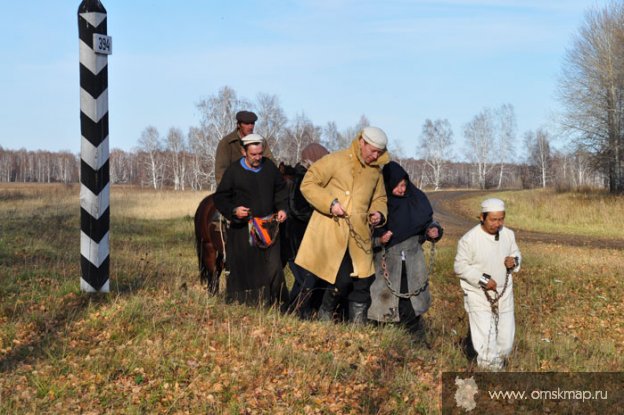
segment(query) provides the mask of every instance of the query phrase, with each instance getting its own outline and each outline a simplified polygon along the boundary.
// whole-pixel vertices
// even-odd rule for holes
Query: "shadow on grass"
[[[55,344],[63,335],[63,330],[89,307],[94,305],[99,306],[111,300],[102,294],[83,294],[76,296],[66,296],[63,300],[56,308],[55,312],[44,314],[36,322],[36,332],[29,341],[20,344],[16,347],[12,348],[10,352],[4,356],[0,358],[0,373],[4,373],[12,371],[20,364],[29,364],[44,356],[47,349]]]
[[[46,356],[48,350],[60,342],[66,334],[65,330],[74,322],[81,319],[89,308],[97,309],[123,297],[129,297],[140,293],[152,283],[151,278],[134,278],[111,281],[111,293],[74,293],[64,296],[60,302],[55,304],[53,310],[37,315],[35,322],[34,333],[30,336],[30,340],[13,347],[10,352],[0,358],[0,373],[12,372],[19,364],[30,364]]]

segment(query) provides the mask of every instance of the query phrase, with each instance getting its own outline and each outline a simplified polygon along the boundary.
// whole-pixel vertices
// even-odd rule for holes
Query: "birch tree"
[[[151,185],[154,189],[158,189],[161,185],[162,177],[164,166],[162,154],[162,143],[159,133],[156,128],[148,125],[142,133],[138,141],[139,151],[143,152],[145,156],[144,164],[148,172]]]
[[[214,173],[215,158],[216,154],[216,149],[218,142],[216,138],[212,137],[207,137],[205,129],[195,127],[191,127],[187,135],[188,141],[188,146],[191,153],[189,179],[192,190],[201,190],[205,184],[213,191],[216,185]]]
[[[476,171],[476,179],[478,184],[481,189],[486,189],[487,177],[492,167],[492,157],[495,150],[495,127],[491,111],[487,108],[478,114],[468,123],[464,127],[464,134],[467,147],[467,158],[474,164]]]
[[[283,158],[281,140],[285,133],[285,127],[288,121],[283,109],[279,104],[279,100],[277,96],[264,93],[260,93],[257,97],[256,101],[258,120],[255,125],[254,132],[260,134],[266,139],[273,154],[280,160]]]
[[[420,151],[430,172],[431,182],[435,190],[439,190],[444,176],[444,168],[452,157],[453,131],[449,121],[440,119],[434,121],[427,119],[422,128],[422,132],[420,138]]]
[[[525,134],[525,145],[529,152],[528,164],[535,167],[538,173],[538,182],[542,188],[546,188],[548,180],[550,180],[550,173],[552,157],[550,145],[550,138],[548,132],[541,128],[538,128],[535,132],[529,131]]]
[[[329,150],[330,152],[338,150],[347,146],[347,140],[338,130],[337,125],[335,121],[329,121],[322,129],[321,140],[321,144]]]
[[[593,156],[593,164],[607,175],[610,193],[624,193],[624,3],[612,1],[603,8],[590,9],[585,15],[585,19],[566,54],[559,86],[559,96],[565,108],[562,123],[570,138],[580,145],[586,151]]]
[[[349,127],[343,131],[342,135],[345,139],[346,142],[342,148],[346,148],[363,128],[370,126],[370,123],[367,117],[363,114],[355,125],[351,127]]]
[[[513,161],[513,144],[516,138],[516,131],[517,127],[516,118],[513,106],[510,104],[504,104],[496,110],[497,128],[497,151],[499,159],[499,175],[497,188],[501,190],[504,176],[505,164]]]
[[[235,116],[242,106],[250,107],[250,104],[238,99],[236,92],[228,86],[224,86],[215,94],[199,101],[197,107],[200,113],[200,122],[201,128],[205,130],[207,136],[216,138],[218,140],[234,130],[236,126]]]
[[[166,144],[167,155],[169,167],[173,177],[174,190],[185,190],[186,163],[186,159],[185,155],[187,148],[184,136],[182,132],[179,128],[170,128],[167,135]]]
[[[214,160],[218,143],[221,138],[235,130],[236,126],[236,113],[241,110],[248,110],[252,109],[251,103],[244,99],[240,99],[232,88],[224,86],[216,94],[201,100],[197,105],[200,115],[200,123],[201,135],[194,131],[193,138],[201,138],[206,139],[206,143],[194,143],[197,150],[204,152],[198,156],[202,160],[207,161],[212,170],[208,173],[214,175]]]
[[[299,160],[302,150],[309,144],[313,142],[320,142],[321,129],[317,127],[308,119],[306,115],[302,112],[294,118],[286,129],[285,143],[285,155],[282,161],[287,164],[294,164]]]

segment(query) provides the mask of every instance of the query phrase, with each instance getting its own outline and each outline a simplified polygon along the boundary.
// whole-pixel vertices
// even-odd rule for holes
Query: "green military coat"
[[[242,146],[240,141],[241,139],[237,128],[235,130],[222,138],[218,144],[215,159],[215,178],[217,185],[220,183],[226,169],[233,163],[242,157]],[[263,156],[273,160],[273,156],[265,139]]]

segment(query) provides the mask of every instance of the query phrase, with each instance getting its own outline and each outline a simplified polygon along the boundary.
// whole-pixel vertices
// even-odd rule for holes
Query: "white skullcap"
[[[264,139],[261,135],[253,133],[246,136],[241,139],[243,146],[245,146],[249,144],[262,144],[264,143]]]
[[[372,127],[368,126],[370,127],[365,127],[362,131],[362,137],[366,142],[375,147],[379,149],[385,149],[388,141],[387,137],[383,130],[376,127]]]
[[[491,198],[491,199],[484,200],[481,204],[481,212],[501,212],[505,211],[505,205],[503,201],[499,199],[495,198]]]

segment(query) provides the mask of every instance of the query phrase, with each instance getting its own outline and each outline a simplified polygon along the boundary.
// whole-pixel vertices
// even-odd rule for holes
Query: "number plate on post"
[[[93,49],[95,53],[101,54],[105,54],[109,55],[112,54],[112,37],[105,35],[94,33],[93,36]]]

